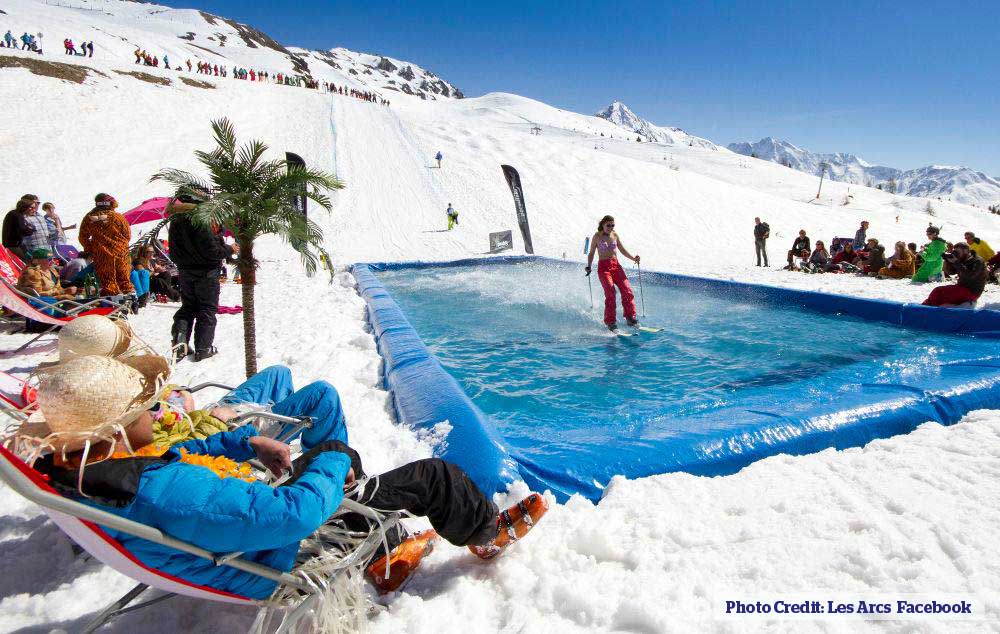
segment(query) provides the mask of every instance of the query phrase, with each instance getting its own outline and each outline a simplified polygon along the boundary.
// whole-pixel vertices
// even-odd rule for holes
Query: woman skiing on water
[[[624,256],[638,264],[640,260],[639,255],[633,256],[625,249],[614,229],[615,223],[613,216],[607,215],[600,220],[597,231],[592,238],[587,265],[585,269],[587,277],[591,272],[591,267],[595,252],[599,255],[598,275],[605,294],[605,303],[604,322],[612,332],[617,330],[616,317],[616,300],[615,285],[620,290],[622,297],[623,313],[629,326],[638,326],[634,296],[627,277],[616,256],[616,250],[621,252]]]

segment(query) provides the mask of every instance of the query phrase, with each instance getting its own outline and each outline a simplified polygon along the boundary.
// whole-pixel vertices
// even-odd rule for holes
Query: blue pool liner
[[[701,414],[731,423],[711,434],[699,434],[698,416],[690,418],[690,435],[654,449],[655,456],[622,455],[619,459],[648,461],[651,471],[639,475],[680,471],[702,475],[731,474],[759,459],[776,454],[808,454],[824,449],[860,446],[872,440],[909,432],[928,420],[950,425],[974,409],[1000,408],[1000,356],[994,339],[1000,337],[1000,311],[946,309],[672,274],[643,271],[643,283],[684,287],[743,302],[780,304],[826,313],[844,314],[910,328],[973,336],[983,340],[982,356],[942,365],[939,380],[918,385],[870,383],[858,394],[844,395],[835,411],[814,411],[806,418],[742,404]],[[429,430],[446,420],[452,429],[436,451],[440,457],[460,465],[485,492],[505,491],[509,483],[521,477],[534,489],[551,489],[562,501],[575,491],[599,500],[600,486],[575,479],[571,474],[542,467],[508,447],[492,420],[475,406],[456,381],[432,355],[374,272],[391,270],[479,265],[515,265],[532,261],[578,267],[576,263],[533,256],[510,256],[438,262],[360,263],[351,267],[360,293],[367,301],[369,321],[385,363],[384,381],[400,421],[419,430]]]

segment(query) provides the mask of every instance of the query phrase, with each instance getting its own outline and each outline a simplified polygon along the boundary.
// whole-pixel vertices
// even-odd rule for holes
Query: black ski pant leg
[[[221,286],[218,269],[214,269],[194,277],[192,288],[196,301],[196,310],[194,332],[194,340],[195,350],[208,350],[213,346]]]
[[[497,507],[471,480],[463,470],[455,465],[435,458],[416,461],[369,479],[360,495],[358,501],[373,508],[388,511],[405,510],[417,516],[426,516],[435,530],[446,540],[457,546],[485,544],[496,535]]]
[[[174,315],[174,337],[189,337],[193,329],[195,350],[205,350],[213,346],[220,290],[220,284],[217,268],[206,271],[196,270],[179,270],[179,281],[181,300],[181,307]]]

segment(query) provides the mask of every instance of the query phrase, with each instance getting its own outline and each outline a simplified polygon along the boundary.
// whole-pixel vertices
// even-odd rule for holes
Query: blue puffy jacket
[[[302,539],[310,535],[332,515],[342,501],[344,481],[351,465],[349,456],[335,451],[318,454],[295,484],[273,488],[263,483],[248,483],[236,478],[223,479],[206,467],[179,462],[181,448],[196,454],[227,457],[237,461],[245,461],[256,456],[248,441],[257,432],[249,425],[230,432],[216,434],[204,440],[193,440],[177,445],[164,455],[167,461],[149,466],[142,472],[134,499],[121,509],[93,504],[120,516],[158,528],[167,534],[219,554],[243,550],[244,558],[287,572],[292,568]],[[145,565],[192,582],[255,599],[267,599],[277,587],[275,582],[141,539],[104,528]]]

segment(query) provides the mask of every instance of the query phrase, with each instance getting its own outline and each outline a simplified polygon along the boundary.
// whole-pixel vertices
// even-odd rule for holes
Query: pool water
[[[812,437],[856,420],[858,408],[885,407],[916,398],[913,386],[947,384],[952,366],[967,369],[971,359],[985,364],[984,372],[996,372],[995,355],[984,353],[982,339],[905,329],[845,316],[820,314],[789,307],[736,302],[688,289],[644,284],[645,325],[664,328],[662,332],[624,338],[611,335],[602,324],[603,291],[593,279],[593,309],[583,268],[544,261],[512,266],[466,266],[385,271],[379,277],[431,351],[495,425],[529,478],[563,496],[578,492],[595,500],[615,473],[635,477],[678,470],[707,474],[732,472],[756,458],[787,450],[790,439],[803,444],[790,449],[797,452],[862,443],[879,434],[859,429],[833,439]],[[639,289],[634,273],[629,273],[641,312]]]

